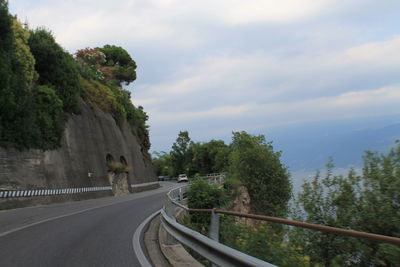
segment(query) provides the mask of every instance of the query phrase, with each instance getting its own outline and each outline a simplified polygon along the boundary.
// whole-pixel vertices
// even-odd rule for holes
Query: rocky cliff
[[[60,149],[47,151],[37,150],[21,150],[0,148],[0,188],[15,189],[50,188],[60,188],[110,185],[107,175],[108,168],[106,162],[111,159],[118,162],[127,163],[129,170],[128,180],[132,184],[155,181],[156,177],[149,154],[142,151],[137,138],[134,134],[129,124],[124,120],[119,126],[111,115],[95,107],[87,105],[84,101],[79,101],[80,115],[71,115],[67,122]]]

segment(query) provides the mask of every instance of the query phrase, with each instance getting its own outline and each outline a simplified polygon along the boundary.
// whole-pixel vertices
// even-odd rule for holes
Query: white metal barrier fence
[[[53,189],[44,189],[22,190],[0,190],[0,198],[13,198],[24,197],[47,196],[61,195],[74,194],[101,191],[112,190],[112,186],[102,186],[98,187],[89,187],[75,188]],[[130,185],[134,188],[137,188],[151,185],[159,183],[157,182],[149,182],[151,183],[134,184]]]

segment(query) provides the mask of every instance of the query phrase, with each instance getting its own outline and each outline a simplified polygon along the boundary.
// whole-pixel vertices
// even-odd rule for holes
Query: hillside
[[[44,28],[31,29],[25,24],[21,24],[15,16],[9,15],[7,1],[0,1],[0,109],[0,188],[15,189],[79,187],[109,185],[107,174],[115,166],[124,165],[123,170],[129,172],[128,180],[131,184],[152,181],[156,178],[148,151],[150,147],[148,128],[146,122],[148,118],[142,107],[135,107],[130,100],[132,94],[122,87],[136,80],[136,63],[122,47],[111,45],[95,48],[87,48],[79,50],[73,55],[63,49],[56,41],[52,33]]]

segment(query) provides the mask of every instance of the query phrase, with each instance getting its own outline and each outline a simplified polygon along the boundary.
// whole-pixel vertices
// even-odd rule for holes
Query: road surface
[[[164,202],[166,191],[177,185],[173,183],[162,182],[162,188],[154,190],[117,197],[110,197],[91,200],[25,208],[6,211],[0,211],[0,266],[9,267],[18,266],[140,266],[133,249],[132,238],[138,225],[150,215],[161,208]]]

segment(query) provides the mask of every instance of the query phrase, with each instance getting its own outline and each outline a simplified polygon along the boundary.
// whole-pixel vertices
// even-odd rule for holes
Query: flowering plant
[[[92,66],[100,66],[100,65],[105,63],[106,61],[106,57],[104,53],[94,48],[87,48],[79,50],[75,53],[75,59],[81,64],[86,64]]]

